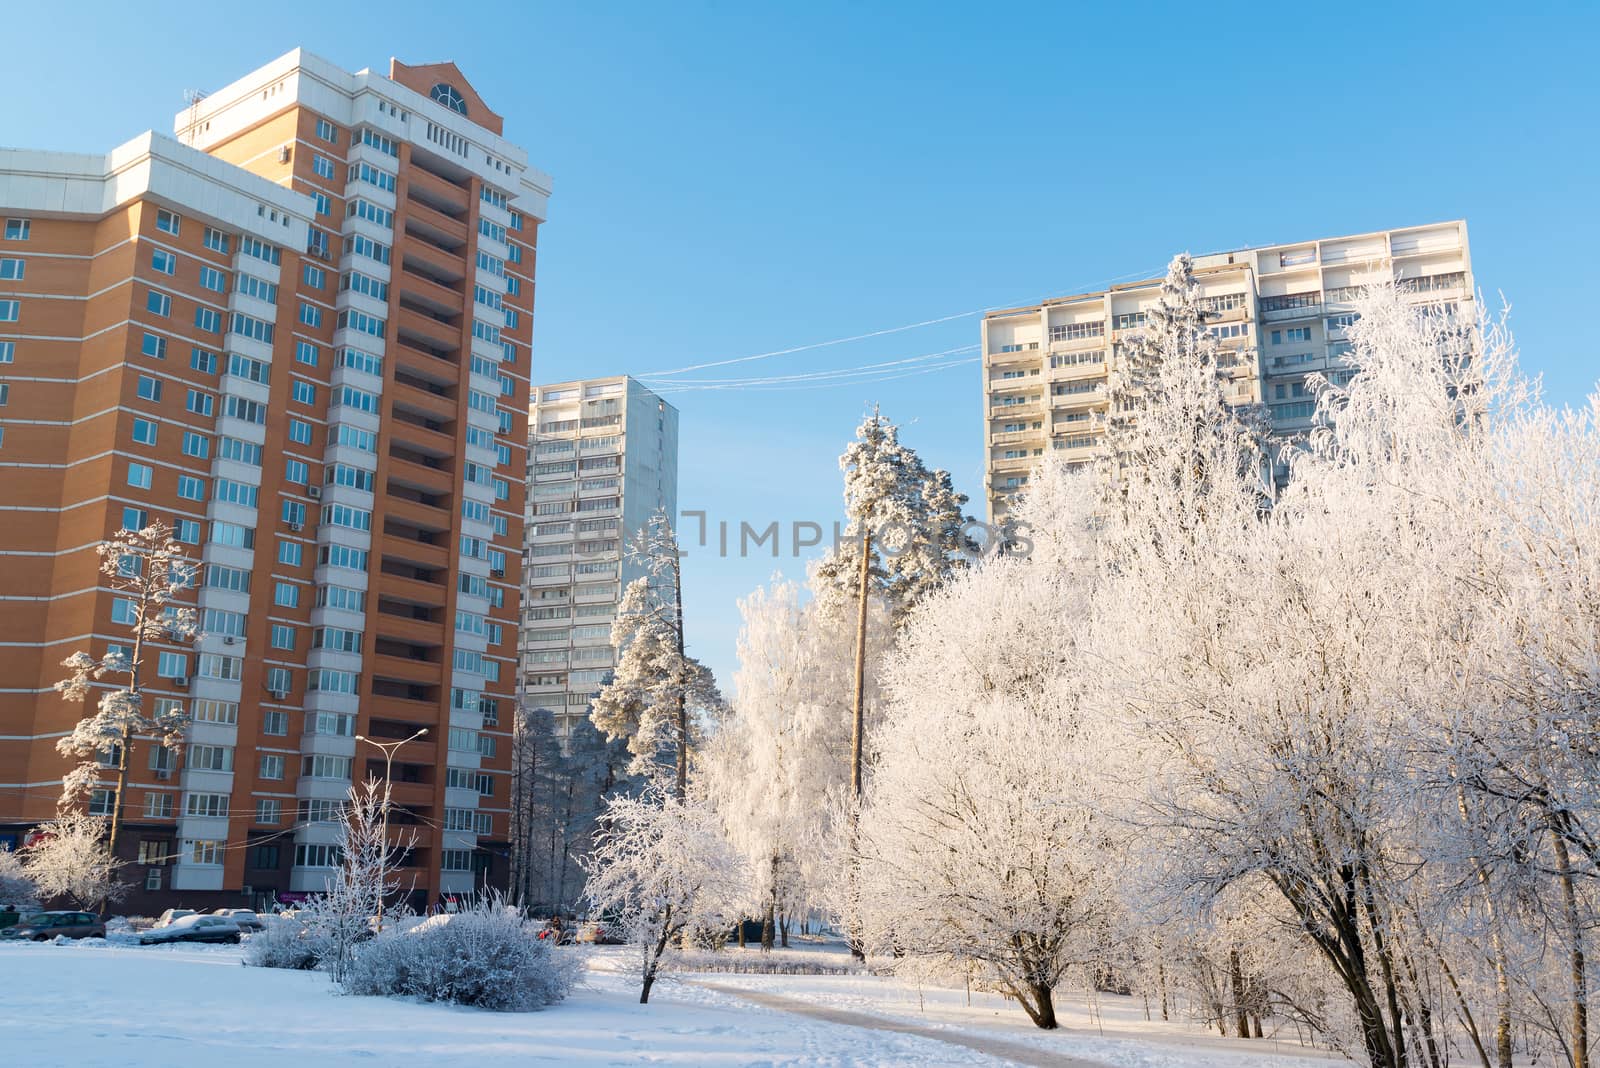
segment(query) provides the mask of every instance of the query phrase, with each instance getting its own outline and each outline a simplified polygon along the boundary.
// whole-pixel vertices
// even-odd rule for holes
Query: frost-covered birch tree
[[[640,1004],[647,1003],[653,986],[670,965],[669,950],[684,933],[702,928],[721,928],[732,922],[746,872],[719,832],[716,816],[702,800],[675,798],[654,789],[639,798],[617,797],[609,801],[594,850],[583,865],[590,875],[585,893],[596,913],[619,915],[637,953],[641,983]]]
[[[20,850],[23,871],[36,887],[39,897],[45,900],[64,898],[85,909],[98,908],[102,903],[119,899],[128,889],[117,877],[121,864],[110,849],[106,834],[106,820],[69,809],[37,828],[35,841]]]
[[[129,651],[113,650],[97,658],[84,651],[75,652],[62,663],[71,673],[54,687],[67,701],[80,704],[99,691],[95,712],[79,721],[71,734],[57,741],[58,752],[82,761],[63,778],[62,810],[81,803],[99,780],[105,758],[114,770],[107,847],[114,856],[119,836],[131,753],[141,739],[175,749],[180,746],[189,721],[182,711],[156,712],[145,708],[145,666],[157,642],[189,642],[199,635],[195,610],[176,603],[192,585],[195,570],[167,525],[158,522],[138,531],[119,530],[114,537],[96,546],[101,572],[117,596],[121,617],[133,640]],[[97,683],[108,676],[125,678],[126,682],[106,688]]]

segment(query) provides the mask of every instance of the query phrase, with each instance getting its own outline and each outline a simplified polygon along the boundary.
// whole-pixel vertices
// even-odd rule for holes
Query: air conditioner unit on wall
[[[222,642],[226,645],[233,645],[236,643],[236,639],[232,636],[225,636]]]
[[[278,158],[280,163],[286,163],[290,162],[292,151],[290,145],[285,145],[280,148]]]
[[[491,571],[492,577],[499,578],[505,578],[505,569],[495,569]]]
[[[287,699],[288,695],[287,691],[278,690],[269,691],[270,695],[274,700],[283,701]]]
[[[186,677],[174,677],[172,680],[172,685],[176,688],[183,689],[187,689],[189,684],[189,679]]]
[[[303,529],[303,523],[291,522],[289,525],[289,529],[294,532],[301,532]]]
[[[312,500],[320,499],[322,494],[322,489],[318,486],[310,486],[307,490],[308,495]]]

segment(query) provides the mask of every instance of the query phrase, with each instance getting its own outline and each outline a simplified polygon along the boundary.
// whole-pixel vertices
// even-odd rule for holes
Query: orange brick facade
[[[233,739],[231,781],[190,765],[189,750],[163,767],[145,743],[132,752],[121,847],[135,911],[288,901],[316,887],[329,831],[312,802],[344,790],[328,769],[383,776],[382,754],[352,734],[385,741],[429,730],[394,760],[396,834],[415,841],[403,875],[417,906],[504,878],[520,581],[537,212],[510,176],[496,186],[471,153],[497,161],[425,96],[446,77],[497,135],[501,124],[451,66],[393,68],[394,81],[370,76],[333,115],[314,108],[317,66],[299,67],[293,53],[229,133],[202,135],[229,119],[226,101],[185,140],[232,167],[212,169],[210,186],[159,184],[99,211],[38,209],[0,169],[0,259],[24,264],[0,281],[0,308],[18,309],[0,328],[0,486],[0,846],[52,815],[68,762],[54,746],[98,697],[74,706],[52,691],[63,658],[80,648],[98,656],[124,638],[94,547],[130,520],[185,522],[201,575],[194,602],[237,630],[159,649],[183,658],[184,677],[145,678],[148,697],[178,700],[234,722],[194,724],[192,739]],[[388,115],[438,133],[435,145],[350,120],[377,99]],[[323,603],[327,587],[364,588],[360,617],[340,617]],[[328,547],[364,545],[364,576],[346,579]],[[212,807],[186,822],[189,795],[226,793],[226,832]],[[248,608],[235,588],[213,588],[212,564],[248,573]],[[260,215],[247,226],[217,204],[254,197]],[[312,681],[353,676],[354,694],[312,689]],[[351,250],[360,238],[386,249],[386,265]],[[275,196],[245,172],[301,196]],[[332,509],[356,529],[330,530]],[[162,148],[181,163],[193,148]]]

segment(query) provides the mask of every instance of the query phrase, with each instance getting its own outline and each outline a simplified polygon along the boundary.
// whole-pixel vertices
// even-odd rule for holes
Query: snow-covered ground
[[[1032,1064],[1073,1057],[1100,1064],[1146,1068],[1208,1068],[1244,1064],[1262,1068],[1329,1068],[1330,1061],[1290,1057],[1282,1045],[1222,1043],[1171,1025],[1144,1025],[1141,1008],[1102,1001],[1105,1038],[1076,1005],[1068,1012],[1065,1030],[1049,1035],[1033,1031],[1015,1008],[989,996],[946,990],[910,990],[879,977],[713,974],[658,986],[649,1006],[638,1006],[635,980],[623,973],[625,949],[571,950],[589,955],[586,982],[566,1002],[537,1014],[500,1014],[387,999],[338,996],[324,975],[242,968],[238,946],[141,947],[90,941],[73,944],[0,944],[1,1001],[8,1022],[3,1061],[32,1068],[110,1066],[180,1068],[417,1063],[485,1068],[526,1064],[809,1065],[956,1065],[983,1068],[1017,1061],[980,1052],[988,1041],[1000,1051],[1038,1049]],[[913,1034],[818,1018],[810,1014],[865,1013],[928,1033]],[[753,1003],[740,994],[791,999],[778,1009]],[[964,1044],[938,1040],[940,1031]]]

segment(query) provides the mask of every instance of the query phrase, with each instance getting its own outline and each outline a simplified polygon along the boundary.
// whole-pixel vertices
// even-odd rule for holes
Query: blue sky
[[[217,4],[18,4],[7,15],[9,105],[0,144],[99,152],[149,127],[168,131],[186,88],[214,89],[297,45],[351,68],[454,59],[556,186],[537,264],[536,379],[650,372],[785,348],[1096,287],[1113,278],[1155,273],[1173,255],[1466,217],[1479,286],[1511,301],[1527,367],[1542,374],[1552,400],[1579,404],[1600,374],[1591,340],[1559,325],[1593,313],[1597,207],[1600,5],[1347,4],[1301,19],[1270,5],[697,4],[270,4],[223,15]],[[965,364],[943,372],[839,389],[681,393],[680,505],[732,524],[832,520],[839,510],[838,452],[872,402],[905,425],[903,437],[977,499],[982,465],[979,371]],[[780,568],[801,574],[786,542],[782,558],[721,559],[692,545],[687,570],[690,645],[727,679],[738,629],[734,601]],[[787,374],[864,365],[975,344],[976,315],[941,324],[743,365],[730,374]]]

